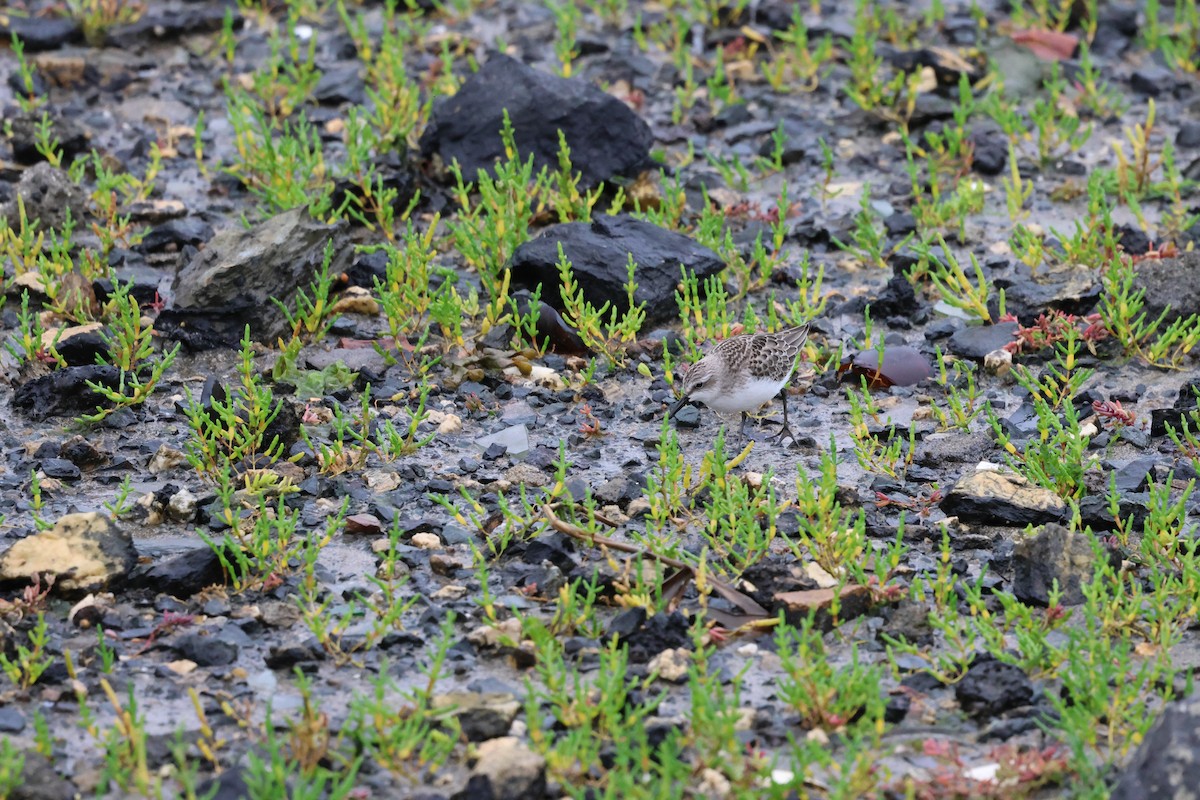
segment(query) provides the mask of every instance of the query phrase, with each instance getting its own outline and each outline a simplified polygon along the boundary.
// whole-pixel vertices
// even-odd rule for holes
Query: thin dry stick
[[[595,546],[607,547],[619,551],[651,558],[663,564],[689,573],[694,581],[697,577],[696,570],[692,565],[636,546],[592,533],[563,520],[556,515],[550,505],[546,504],[542,506],[542,513],[552,528],[567,535]],[[707,574],[704,579],[723,597],[749,615],[766,618],[770,613],[751,598],[730,585]]]

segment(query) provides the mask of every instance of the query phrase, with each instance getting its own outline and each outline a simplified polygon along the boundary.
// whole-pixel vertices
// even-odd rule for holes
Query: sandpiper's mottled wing
[[[770,334],[759,333],[748,338],[747,344],[750,375],[766,377],[776,380],[786,379],[794,369],[797,357],[807,337],[809,326],[805,325]]]
[[[745,363],[751,358],[750,342],[753,337],[744,335],[739,335],[718,341],[712,348],[710,353],[717,356],[721,361],[733,368]]]

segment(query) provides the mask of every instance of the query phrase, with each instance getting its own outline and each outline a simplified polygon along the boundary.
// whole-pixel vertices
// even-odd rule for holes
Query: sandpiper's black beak
[[[689,399],[685,394],[669,406],[667,417],[668,420],[672,419],[684,405],[686,405]]]

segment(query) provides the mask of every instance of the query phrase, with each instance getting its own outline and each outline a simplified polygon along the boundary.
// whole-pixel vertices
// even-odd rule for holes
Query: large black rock
[[[136,566],[126,584],[131,588],[151,588],[157,592],[180,598],[189,598],[209,586],[223,584],[225,577],[217,553],[206,545]]]
[[[592,187],[617,175],[633,175],[650,165],[649,151],[653,138],[648,125],[623,103],[583,80],[557,77],[531,68],[507,56],[495,55],[452,96],[435,102],[431,120],[419,143],[423,157],[438,154],[447,165],[457,160],[466,179],[473,181],[478,170],[486,170],[505,155],[500,135],[504,113],[507,109],[514,131],[515,146],[523,158],[533,154],[535,169],[557,167],[559,145],[558,130],[562,130],[570,147],[573,166],[582,175],[581,186]]]
[[[523,244],[514,252],[510,265],[512,286],[542,287],[541,298],[557,309],[563,309],[557,265],[559,243],[572,266],[574,276],[586,299],[598,308],[607,301],[621,313],[628,309],[625,285],[627,281],[627,261],[631,254],[636,265],[635,278],[637,287],[634,298],[637,303],[646,302],[647,323],[655,323],[678,318],[678,308],[673,295],[682,276],[681,265],[702,280],[719,272],[726,266],[716,253],[687,237],[627,215],[599,216],[591,223],[565,223],[548,227],[538,237]]]
[[[88,381],[114,390],[120,386],[120,372],[116,368],[102,365],[70,366],[24,383],[14,391],[11,403],[13,408],[23,412],[31,419],[38,421],[54,416],[75,416],[86,413],[94,413],[98,407],[109,405],[107,400],[88,385]]]
[[[975,716],[985,718],[996,716],[1016,707],[1029,704],[1035,692],[1029,677],[1017,666],[995,660],[990,657],[982,657],[973,662],[966,674],[956,688],[956,698],[965,712]]]

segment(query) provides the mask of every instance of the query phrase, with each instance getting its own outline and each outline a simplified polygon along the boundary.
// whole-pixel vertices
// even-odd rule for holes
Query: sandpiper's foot
[[[781,442],[786,438],[790,438],[794,444],[797,440],[797,436],[792,432],[788,423],[788,413],[786,389],[786,385],[780,389],[779,395],[783,408],[783,422],[779,431],[774,438]]]
[[[788,425],[784,424],[777,433],[771,436],[770,439],[782,442],[786,439],[790,439],[794,445],[797,440],[797,438]]]

